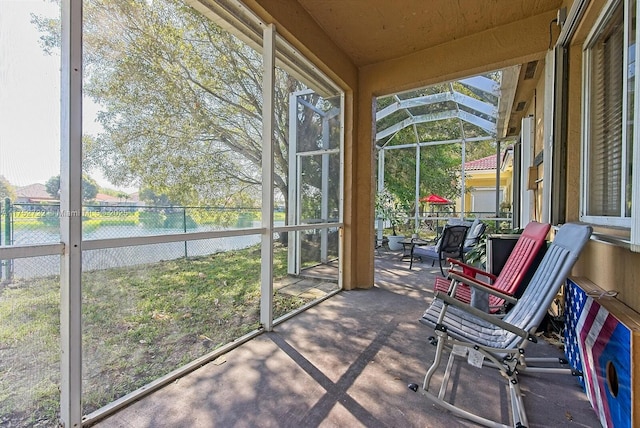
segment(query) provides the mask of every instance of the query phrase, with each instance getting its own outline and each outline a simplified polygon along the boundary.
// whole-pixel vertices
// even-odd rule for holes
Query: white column
[[[378,149],[378,182],[377,186],[378,194],[384,190],[384,180],[385,158],[385,149]],[[377,238],[381,243],[382,237],[383,239],[384,220],[378,218],[377,223]]]
[[[275,68],[275,40],[276,34],[275,25],[271,24],[264,29],[263,46],[263,63],[264,67],[263,82],[263,110],[262,114],[263,124],[262,163],[262,206],[261,215],[262,219],[261,254],[261,289],[260,320],[265,330],[271,331],[273,321],[273,186],[273,152],[274,130],[274,102]]]
[[[82,293],[81,287],[82,255],[81,243],[82,239],[82,194],[81,190],[82,174],[82,1],[63,0],[61,12],[62,41],[61,46],[61,133],[60,194],[60,232],[64,250],[61,260],[60,273],[60,294],[61,385],[60,418],[65,427],[81,427],[82,421],[82,346],[81,315]]]
[[[520,184],[521,188],[520,217],[520,226],[524,227],[532,220],[533,206],[533,190],[528,190],[529,182],[529,169],[532,165],[533,156],[534,132],[534,118],[530,116],[522,119],[521,132],[521,180]]]
[[[632,188],[631,225],[630,248],[632,252],[640,252],[640,168],[637,167],[640,163],[640,96],[637,95],[640,93],[640,63],[637,59],[640,52],[640,47],[637,42],[640,41],[640,27],[636,25],[636,31],[635,38],[636,42],[634,47],[635,53],[634,86],[635,84],[634,92],[636,95],[634,99],[634,115],[633,120],[634,124],[633,131],[633,163],[634,167],[632,170]],[[640,16],[640,8],[636,7],[636,21]]]
[[[549,223],[551,216],[551,199],[553,156],[554,123],[555,113],[555,72],[555,50],[548,50],[545,60],[545,80],[544,103],[543,168],[543,191],[541,213],[541,222]]]

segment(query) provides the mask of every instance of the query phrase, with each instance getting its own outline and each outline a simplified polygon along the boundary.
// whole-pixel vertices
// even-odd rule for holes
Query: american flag
[[[631,367],[630,330],[574,282],[567,280],[565,301],[565,354],[573,368],[583,372],[581,383],[603,427],[631,427]]]

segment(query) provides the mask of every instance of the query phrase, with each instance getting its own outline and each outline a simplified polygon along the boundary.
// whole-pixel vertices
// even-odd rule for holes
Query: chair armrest
[[[496,317],[472,306],[464,303],[445,293],[437,291],[433,298],[442,300],[445,304],[453,306],[465,311],[466,312],[493,324],[507,331],[511,332],[532,342],[537,343],[537,339],[536,336],[523,329],[517,327],[512,324],[508,323],[501,318]]]
[[[503,299],[510,304],[514,304],[519,300],[509,294],[507,294],[495,288],[491,285],[480,281],[461,272],[454,270],[449,270],[449,277],[469,286],[499,297]]]
[[[413,245],[416,246],[426,246],[433,245],[437,243],[437,240],[429,239],[416,238],[412,238],[411,240]]]
[[[454,269],[448,269],[448,279],[454,279],[459,282],[461,282],[469,286],[479,287],[485,287],[490,288],[492,284],[485,282],[478,279],[473,276],[469,275],[463,271],[461,271]]]
[[[488,272],[482,270],[473,266],[467,264],[459,260],[451,258],[446,259],[451,265],[456,266],[460,266],[465,274],[471,277],[471,274],[475,275],[478,274],[488,277],[493,283],[497,278],[497,276]]]

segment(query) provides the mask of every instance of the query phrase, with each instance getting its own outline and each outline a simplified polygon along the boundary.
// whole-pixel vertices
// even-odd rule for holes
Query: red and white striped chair
[[[436,277],[434,285],[434,291],[445,292],[459,300],[466,303],[472,303],[472,285],[476,296],[473,305],[492,313],[503,312],[506,305],[514,305],[530,278],[530,269],[535,269],[546,249],[546,237],[550,228],[550,224],[532,221],[524,229],[498,276],[454,259],[448,260],[451,265],[447,277]],[[487,277],[489,282],[481,281],[481,277]]]

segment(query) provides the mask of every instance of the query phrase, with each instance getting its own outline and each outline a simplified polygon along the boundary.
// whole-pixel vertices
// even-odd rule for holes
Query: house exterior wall
[[[472,201],[472,195],[473,189],[490,188],[495,189],[496,181],[496,170],[478,170],[476,171],[470,171],[465,173],[465,185],[467,189],[471,189],[471,191],[465,194],[465,207],[467,207],[467,211],[471,211],[473,206]],[[512,168],[509,167],[505,170],[500,171],[500,190],[502,191],[503,199],[501,200],[511,203],[511,194],[510,185],[512,178]]]
[[[583,278],[588,287],[593,285],[605,290],[618,292],[614,303],[621,302],[612,313],[616,319],[625,319],[624,323],[636,332],[631,335],[631,396],[636,397],[640,390],[640,377],[636,368],[640,362],[640,354],[637,350],[638,340],[637,327],[640,323],[640,294],[637,289],[640,282],[640,253],[634,253],[622,246],[593,239],[588,242],[572,272],[574,276]],[[567,172],[566,217],[567,221],[580,221],[581,173],[581,139],[583,134],[582,115],[584,91],[583,86],[583,46],[588,35],[608,1],[602,0],[592,0],[587,9],[570,44],[568,52],[568,79],[567,154]],[[611,236],[618,236],[628,239],[631,233],[628,229],[594,226],[594,231]],[[640,417],[640,405],[637,399],[632,399],[631,419],[633,426],[637,426],[637,421]],[[634,183],[637,192],[638,183]]]
[[[583,95],[582,80],[582,48],[587,35],[607,1],[592,1],[572,41],[569,52],[567,159],[567,178],[566,215],[567,221],[580,221],[580,197],[581,191],[580,172],[581,168],[582,102]],[[574,269],[574,274],[588,279],[605,290],[614,290],[619,292],[617,298],[635,311],[640,313],[640,295],[635,284],[640,284],[640,254],[632,252],[625,248],[607,243],[591,240],[587,245]],[[543,74],[538,82],[533,98],[527,101],[528,108],[527,115],[534,115],[535,133],[534,158],[542,153],[544,134],[544,91],[546,82]],[[535,185],[535,219],[541,219],[543,180]],[[601,227],[594,227],[596,232],[629,238],[629,230]],[[543,178],[543,163],[535,169],[537,179]]]
[[[634,285],[640,281],[640,268],[634,270],[631,266],[640,266],[640,255],[623,248],[596,241],[590,241],[573,271],[576,275],[588,278],[603,289],[620,291],[618,298],[636,311],[640,311],[640,294],[635,291]],[[582,45],[588,29],[596,18],[587,15],[582,27],[584,34],[579,33],[571,48],[569,64],[570,75],[569,80],[569,108],[567,188],[566,200],[567,204],[567,221],[579,221],[579,196],[581,191],[580,178],[581,159],[580,154],[581,143],[582,77]],[[527,115],[534,116],[535,129],[534,158],[542,153],[544,137],[544,98],[545,80],[543,74],[537,84],[534,97],[527,102],[528,108]],[[535,184],[534,194],[535,208],[534,219],[540,220],[542,207],[542,193],[544,180]],[[616,229],[600,228],[595,229],[601,232],[624,236],[629,234]],[[543,179],[543,163],[535,168],[535,178]],[[598,10],[606,3],[601,1]],[[592,7],[591,13],[597,15]]]
[[[578,221],[580,216],[579,196],[581,192],[580,181],[580,161],[582,127],[581,122],[582,100],[582,51],[584,42],[596,19],[605,5],[607,1],[592,1],[570,46],[569,67],[569,108],[567,149],[568,154],[567,183],[567,221]],[[640,253],[634,253],[625,248],[607,243],[591,240],[587,245],[574,270],[576,275],[585,277],[603,289],[618,291],[617,298],[636,312],[640,312],[640,295],[637,288],[640,283]],[[596,232],[629,238],[630,231],[603,227],[594,227]]]
[[[531,116],[534,120],[534,144],[531,159],[533,171],[529,176],[529,188],[522,191],[533,192],[532,198],[534,202],[533,212],[531,214],[531,220],[541,221],[542,217],[543,201],[543,191],[544,183],[543,179],[544,173],[543,169],[544,165],[541,161],[544,145],[544,137],[545,133],[544,122],[544,110],[545,78],[544,73],[540,73],[540,76],[536,84],[533,96],[527,103],[527,109],[526,116]],[[542,70],[545,66],[544,61],[540,61],[538,68]],[[523,171],[526,175],[530,171]]]

